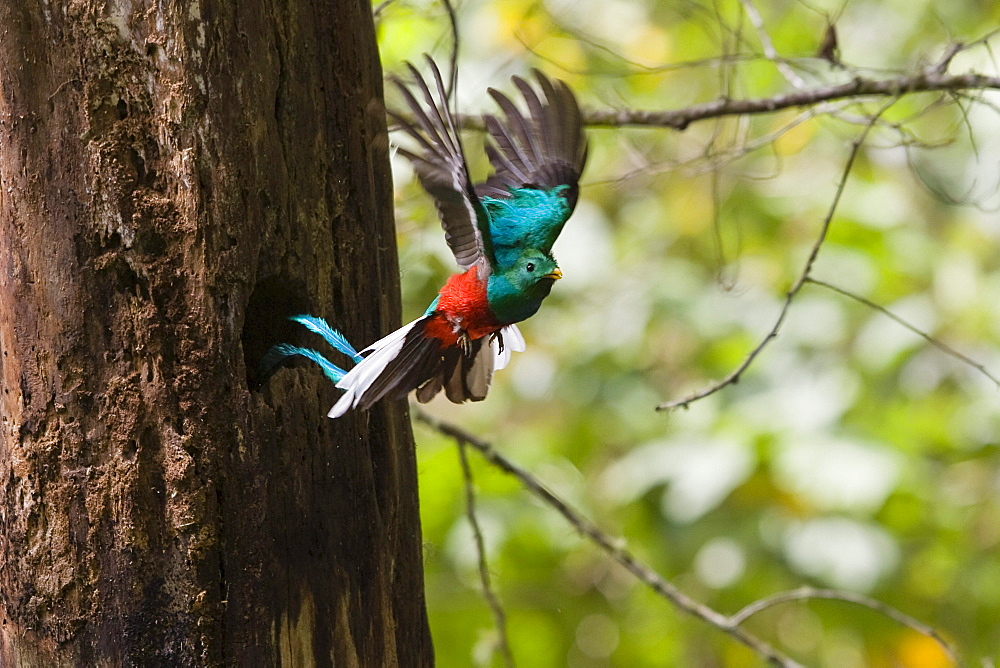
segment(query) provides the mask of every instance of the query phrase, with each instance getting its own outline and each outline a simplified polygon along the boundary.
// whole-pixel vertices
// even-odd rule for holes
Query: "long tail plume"
[[[308,348],[283,343],[273,346],[263,357],[258,366],[258,378],[265,379],[271,375],[288,359],[295,356],[304,357],[314,362],[320,366],[325,376],[336,384],[346,375],[346,371],[332,363],[318,351]]]
[[[511,351],[524,351],[524,339],[515,325],[507,326],[495,337],[472,340],[466,344],[442,348],[439,340],[425,335],[425,326],[432,316],[424,316],[395,331],[364,350],[366,357],[336,384],[346,392],[327,414],[333,419],[353,408],[365,410],[384,397],[401,398],[415,388],[418,402],[425,403],[443,390],[451,402],[482,401],[486,397],[494,370],[506,367]]]
[[[314,349],[283,343],[273,346],[260,360],[257,377],[263,381],[271,375],[287,360],[296,356],[304,357],[319,365],[326,377],[335,383],[339,382],[348,372],[334,364],[322,354]],[[335,350],[351,358],[354,363],[360,362],[363,358],[343,334],[331,327],[323,318],[302,314],[290,317],[289,319],[302,325],[311,331],[321,336]]]
[[[289,317],[320,336],[337,351],[351,358],[357,364],[349,371],[339,367],[315,349],[284,343],[273,346],[262,358],[258,367],[258,378],[266,379],[291,357],[303,357],[318,365],[326,377],[346,392],[328,413],[331,418],[339,417],[352,408],[366,410],[382,398],[402,398],[412,390],[417,390],[417,400],[424,404],[443,390],[450,401],[457,403],[484,400],[491,383],[493,371],[504,368],[509,360],[511,351],[524,351],[524,340],[515,325],[510,325],[493,337],[474,340],[463,346],[454,346],[443,349],[438,339],[425,335],[424,327],[431,316],[419,318],[358,352],[343,335],[321,318],[307,315]]]
[[[350,357],[356,362],[360,362],[363,358],[341,332],[333,329],[323,318],[302,314],[289,317],[289,320],[300,323],[311,331],[323,337],[327,342],[330,345],[338,351]]]

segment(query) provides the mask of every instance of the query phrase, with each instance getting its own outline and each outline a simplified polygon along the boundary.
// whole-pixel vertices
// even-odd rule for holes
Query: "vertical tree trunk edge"
[[[236,3],[214,0],[169,6],[148,2],[81,0],[63,8],[0,0],[0,567],[0,664],[7,666],[432,665],[433,655],[425,611],[413,441],[404,401],[332,421],[324,416],[336,393],[315,368],[295,365],[260,385],[253,369],[266,348],[279,340],[318,345],[284,318],[304,311],[325,317],[359,343],[373,340],[399,324],[398,276],[380,67],[369,3],[349,0]]]

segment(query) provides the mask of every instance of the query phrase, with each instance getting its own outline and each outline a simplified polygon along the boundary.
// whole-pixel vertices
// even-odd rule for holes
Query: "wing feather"
[[[465,357],[466,366],[464,374],[464,385],[467,399],[474,401],[480,401],[486,398],[490,386],[494,365],[491,346],[484,344],[486,339],[482,338],[476,341],[479,345],[476,351]]]
[[[504,113],[506,123],[504,124],[509,130],[509,135],[514,141],[515,153],[507,156],[513,161],[518,160],[525,169],[532,171],[534,166],[532,161],[533,153],[532,138],[533,130],[530,123],[520,112],[509,98],[494,89],[488,89],[488,92]]]
[[[517,142],[511,135],[507,128],[494,116],[485,116],[485,123],[488,131],[496,146],[486,145],[486,152],[496,170],[507,170],[522,184],[528,183],[531,179],[532,168],[525,164],[517,148]]]
[[[434,81],[436,98],[425,80],[412,64],[408,64],[415,87],[424,103],[421,103],[407,85],[399,79],[394,80],[415,122],[411,122],[396,112],[390,111],[390,115],[418,145],[417,151],[399,147],[398,152],[410,161],[422,186],[434,199],[446,236],[446,240],[460,267],[467,269],[485,255],[488,259],[491,254],[488,226],[488,215],[481,204],[470,179],[459,133],[449,108],[441,74],[433,59],[426,57]]]
[[[512,77],[512,81],[524,100],[528,116],[523,115],[508,97],[492,88],[488,91],[502,112],[503,120],[491,115],[485,117],[490,143],[485,150],[495,172],[485,182],[476,186],[476,191],[480,196],[509,197],[512,189],[524,187],[549,188],[567,186],[563,193],[569,204],[569,213],[574,208],[578,197],[579,180],[586,162],[588,152],[581,113],[574,94],[564,81],[553,81],[537,70],[532,71],[538,87],[519,77]]]

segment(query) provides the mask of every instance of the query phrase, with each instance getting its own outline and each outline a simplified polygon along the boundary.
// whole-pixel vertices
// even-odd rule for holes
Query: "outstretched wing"
[[[477,195],[498,198],[510,198],[512,189],[527,187],[548,190],[563,186],[561,193],[568,203],[566,219],[572,211],[578,198],[579,182],[587,157],[587,144],[583,129],[582,115],[574,95],[566,83],[560,80],[553,81],[537,70],[532,71],[542,93],[542,98],[526,80],[516,76],[511,79],[524,99],[528,112],[527,118],[507,96],[493,89],[487,90],[503,112],[503,121],[492,115],[483,117],[491,140],[485,149],[495,172],[485,183],[476,186]]]
[[[393,111],[389,111],[390,116],[417,142],[419,148],[416,152],[399,147],[398,152],[410,161],[422,186],[435,200],[446,235],[446,240],[460,267],[466,269],[485,256],[493,265],[487,216],[472,185],[456,125],[449,109],[440,71],[432,59],[427,55],[427,61],[436,84],[437,100],[433,96],[429,87],[413,65],[408,63],[416,87],[423,100],[423,106],[403,81],[395,80],[415,121],[412,123]]]

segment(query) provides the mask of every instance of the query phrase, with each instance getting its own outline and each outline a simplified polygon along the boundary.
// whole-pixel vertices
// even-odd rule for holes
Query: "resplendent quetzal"
[[[334,419],[352,408],[366,409],[383,397],[400,398],[415,388],[419,402],[427,402],[443,389],[451,402],[484,399],[494,370],[506,367],[511,351],[524,351],[524,340],[515,324],[533,315],[561,275],[550,249],[576,204],[579,180],[587,153],[580,112],[572,92],[562,81],[554,83],[535,70],[545,101],[519,76],[511,79],[524,96],[530,117],[524,117],[507,97],[490,88],[489,92],[504,113],[504,122],[493,116],[484,117],[492,143],[485,149],[495,172],[483,184],[472,185],[456,124],[448,108],[440,71],[428,56],[438,100],[413,66],[409,65],[425,108],[403,82],[395,80],[416,122],[391,114],[420,147],[417,151],[398,149],[411,162],[422,186],[434,197],[446,234],[446,240],[464,273],[451,276],[424,315],[359,352],[321,318],[298,316],[291,318],[324,337],[333,347],[358,363],[347,373],[313,350],[284,344],[274,347],[262,361],[262,368],[274,369],[286,356],[301,355],[313,360],[345,393],[328,413]]]

